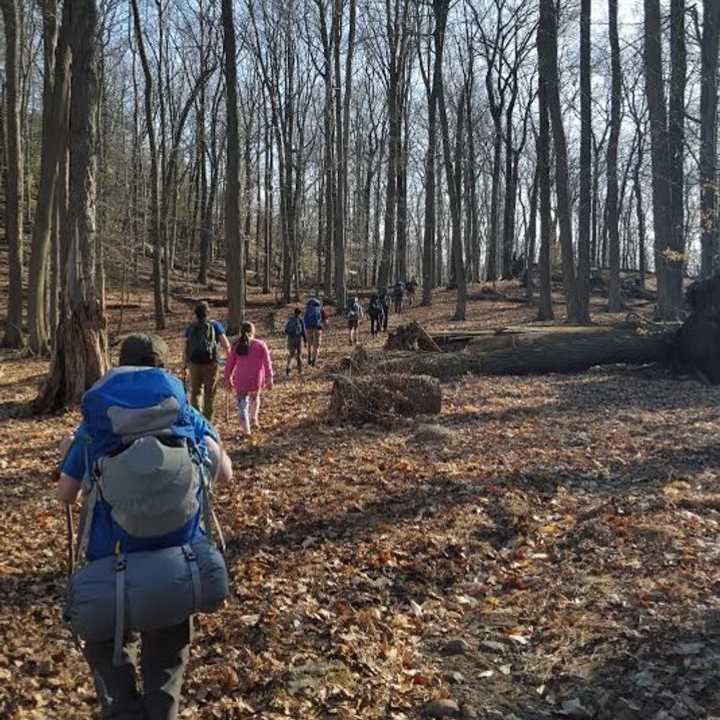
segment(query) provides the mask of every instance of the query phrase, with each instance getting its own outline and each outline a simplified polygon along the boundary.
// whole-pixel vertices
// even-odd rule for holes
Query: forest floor
[[[342,320],[333,319],[319,367],[285,381],[283,338],[269,337],[277,374],[277,386],[265,395],[262,431],[250,442],[239,439],[235,408],[220,394],[216,421],[234,462],[235,481],[219,489],[218,505],[228,538],[232,596],[223,611],[200,619],[185,688],[182,718],[409,719],[458,710],[458,717],[487,719],[598,718],[605,720],[707,719],[720,717],[720,488],[720,390],[670,379],[662,369],[605,368],[581,374],[526,377],[469,377],[443,386],[443,409],[430,431],[415,420],[398,420],[392,427],[338,425],[329,414],[330,368],[348,351]],[[48,363],[6,354],[0,367],[0,425],[5,439],[0,450],[0,717],[12,720],[95,718],[95,700],[87,669],[59,618],[66,571],[66,526],[51,480],[59,439],[78,422],[78,410],[49,417],[28,417],[26,409],[43,379]],[[531,321],[534,310],[521,304],[470,302],[467,328],[493,327]],[[437,292],[432,307],[410,309],[401,319],[416,318],[435,330],[450,328],[454,294]],[[179,367],[182,328],[191,306],[178,303],[166,336]],[[124,328],[151,330],[151,296],[142,293],[139,308],[125,312]],[[249,311],[263,337],[268,309],[254,297]],[[116,334],[119,311],[112,309],[110,328]]]

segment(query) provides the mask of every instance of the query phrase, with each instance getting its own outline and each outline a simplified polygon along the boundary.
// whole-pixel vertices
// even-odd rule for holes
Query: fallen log
[[[501,333],[476,338],[472,341],[473,349],[464,352],[387,354],[369,358],[382,371],[430,375],[444,381],[467,374],[514,375],[519,374],[579,372],[597,365],[667,362],[678,325],[667,324],[650,329],[624,325],[608,328],[600,327],[578,328],[573,327],[539,328],[537,332]]]
[[[409,416],[424,414],[440,414],[442,399],[441,389],[438,379],[434,377],[402,374],[386,374],[388,375],[358,376],[351,377],[340,375],[335,377],[330,399],[330,411],[333,418],[358,422],[373,422],[397,414]]]
[[[442,350],[438,345],[433,338],[416,320],[406,325],[401,325],[395,330],[390,332],[384,347],[387,350],[418,350],[434,352],[442,352]]]
[[[472,293],[468,295],[468,301],[491,301],[515,303],[525,304],[529,303],[527,297],[507,295],[491,287],[484,286],[477,292]]]

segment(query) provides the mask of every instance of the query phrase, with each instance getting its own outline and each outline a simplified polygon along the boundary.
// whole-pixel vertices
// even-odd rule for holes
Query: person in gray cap
[[[232,466],[215,430],[188,402],[181,381],[164,369],[168,353],[166,342],[154,335],[132,334],[125,339],[120,349],[119,366],[108,371],[83,397],[83,421],[74,433],[60,445],[65,454],[60,466],[58,498],[67,505],[74,505],[82,489],[86,504],[84,524],[89,529],[81,534],[78,557],[83,555],[88,564],[113,556],[131,561],[133,552],[146,554],[164,548],[185,547],[211,535],[203,522],[203,500],[197,512],[194,506],[168,534],[147,532],[134,536],[122,524],[107,498],[92,486],[106,481],[102,474],[108,461],[145,441],[169,443],[168,447],[187,447],[198,468],[205,467],[212,484],[232,480]],[[138,635],[128,632],[106,640],[84,642],[83,652],[93,673],[103,720],[174,720],[178,717],[183,676],[189,655],[192,616],[185,621]],[[130,479],[121,475],[114,488],[131,487]],[[158,493],[158,475],[154,474],[151,492]],[[101,402],[107,402],[107,411],[99,412]],[[142,690],[135,681],[138,675],[142,676]],[[134,495],[136,501],[142,504],[144,496]]]

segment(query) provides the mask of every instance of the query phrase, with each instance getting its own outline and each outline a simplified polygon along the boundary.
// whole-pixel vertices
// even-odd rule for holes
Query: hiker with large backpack
[[[307,338],[306,331],[301,308],[295,308],[293,313],[288,320],[285,327],[285,333],[287,340],[288,355],[286,369],[286,377],[290,376],[292,360],[296,359],[298,373],[301,377],[302,373],[302,359],[301,355],[303,342],[307,343]]]
[[[224,372],[225,381],[236,396],[243,431],[246,436],[251,436],[251,418],[255,428],[260,428],[259,417],[262,389],[273,387],[273,369],[269,349],[263,341],[255,338],[255,328],[252,322],[242,322],[240,335],[227,359]]]
[[[308,365],[315,366],[317,362],[320,347],[322,340],[322,333],[327,324],[327,315],[320,300],[316,297],[312,297],[307,301],[303,320],[305,325],[307,337]]]
[[[407,296],[408,304],[411,308],[414,304],[415,294],[417,287],[417,281],[413,278],[405,283],[405,289]]]
[[[370,324],[371,334],[373,337],[381,332],[381,331],[385,316],[384,310],[379,297],[377,293],[373,293],[370,299],[368,307],[368,314],[370,318]]]
[[[193,614],[217,611],[228,594],[227,570],[214,538],[223,545],[211,503],[211,485],[232,479],[232,467],[212,426],[188,404],[182,382],[164,369],[168,348],[159,336],[131,335],[121,345],[120,366],[107,372],[82,398],[82,420],[61,463],[58,492],[60,500],[71,507],[82,491],[83,511],[74,563],[85,563],[70,576],[64,616],[76,637],[83,641],[82,649],[92,671],[103,720],[177,720],[183,676],[189,655]],[[136,682],[138,673],[142,679],[142,691]]]
[[[348,298],[346,313],[349,337],[349,344],[353,345],[357,344],[358,338],[358,328],[363,319],[363,310],[359,300],[355,295]]]
[[[384,315],[383,320],[383,331],[387,333],[388,327],[388,322],[390,311],[390,304],[389,295],[388,291],[386,287],[379,287],[378,290],[378,297],[383,310]]]
[[[397,314],[402,312],[404,293],[405,288],[404,284],[399,280],[394,286],[392,292],[392,296],[394,304],[394,310]]]
[[[186,327],[185,336],[185,368],[189,368],[190,384],[190,401],[193,407],[200,410],[202,397],[202,411],[207,420],[212,422],[219,367],[218,346],[227,354],[230,350],[230,344],[226,336],[225,329],[219,321],[209,319],[209,306],[205,301],[195,306],[195,321]]]

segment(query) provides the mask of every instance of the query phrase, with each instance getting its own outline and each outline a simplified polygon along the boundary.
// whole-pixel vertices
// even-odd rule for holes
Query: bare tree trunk
[[[538,320],[553,320],[551,266],[550,249],[552,228],[551,207],[550,148],[550,125],[547,106],[547,79],[541,75],[539,82],[538,100],[539,108],[539,133],[537,138],[538,176],[538,182],[540,201],[540,235]],[[538,52],[541,52],[540,48],[543,29],[539,25],[538,30]],[[531,274],[527,280],[531,281]]]
[[[607,189],[606,214],[608,227],[609,257],[608,312],[620,312],[623,306],[620,285],[620,248],[618,194],[618,142],[620,133],[621,117],[621,79],[620,52],[618,32],[618,0],[608,0],[609,36],[611,51],[611,65],[612,71],[611,88],[611,128],[608,142],[607,157]]]
[[[36,410],[49,411],[79,401],[82,395],[105,371],[108,365],[106,327],[101,300],[97,293],[95,256],[96,240],[96,187],[98,70],[98,12],[95,0],[74,0],[72,7],[72,72],[70,118],[70,196],[68,219],[70,234],[67,288],[70,313],[59,325],[48,379],[36,402]]]
[[[685,33],[685,0],[671,0],[671,53],[670,62],[671,72],[669,106],[668,146],[670,169],[671,191],[671,216],[672,226],[670,248],[674,256],[666,257],[667,301],[665,318],[675,319],[683,305],[683,274],[685,263],[685,183],[684,153],[685,147],[685,100],[687,76],[687,67]]]
[[[23,268],[23,159],[21,139],[20,117],[21,92],[19,87],[20,77],[20,8],[17,0],[2,0],[1,8],[5,27],[5,41],[6,47],[5,70],[6,81],[5,94],[6,168],[5,174],[6,196],[6,234],[8,246],[8,268],[9,274],[8,301],[5,332],[1,344],[6,347],[19,348],[24,345],[22,284]]]
[[[222,13],[225,66],[227,127],[227,147],[225,201],[225,237],[227,269],[228,319],[228,333],[238,334],[245,312],[245,274],[243,245],[240,230],[240,210],[239,206],[240,186],[239,172],[240,150],[238,110],[236,45],[236,35],[234,21],[232,0],[222,0]]]
[[[540,71],[546,86],[548,110],[551,120],[555,150],[555,169],[563,276],[569,322],[576,324],[584,324],[590,321],[588,307],[581,305],[577,290],[572,237],[572,221],[568,178],[567,149],[559,91],[559,80],[557,64],[557,23],[556,10],[553,0],[541,0],[541,17],[539,27],[542,34],[538,43],[540,58]]]
[[[701,262],[701,277],[710,277],[718,268],[718,217],[717,186],[718,180],[717,157],[718,105],[718,62],[720,31],[720,3],[713,0],[703,0],[703,22],[701,72],[701,106],[700,110],[701,132],[700,166],[702,247]]]
[[[580,162],[580,195],[578,211],[578,294],[580,303],[589,307],[590,292],[589,281],[591,258],[591,227],[592,181],[592,95],[591,72],[592,55],[591,36],[591,0],[582,0],[581,7],[580,70],[581,137]]]
[[[42,279],[47,276],[49,252],[55,212],[55,193],[59,163],[67,142],[67,120],[70,76],[68,40],[70,17],[69,7],[64,7],[62,25],[58,35],[57,4],[53,0],[43,6],[45,60],[44,64],[45,82],[43,92],[43,134],[39,191],[32,240],[29,277],[28,310],[29,346],[35,354],[46,354],[49,350],[48,324],[45,315],[45,288]]]
[[[153,82],[144,42],[137,0],[131,0],[133,16],[135,40],[137,44],[145,81],[145,111],[146,129],[150,146],[150,213],[149,232],[152,239],[154,248],[153,259],[153,282],[155,313],[155,325],[158,330],[164,329],[166,322],[163,292],[162,261],[163,246],[161,229],[159,196],[160,188],[160,174],[158,164],[158,152],[152,103],[153,99]]]

